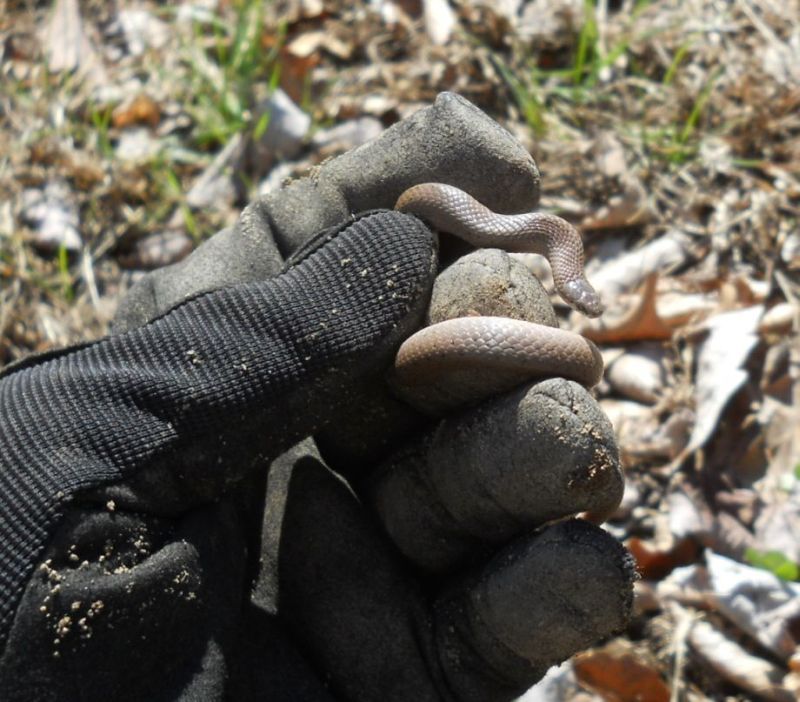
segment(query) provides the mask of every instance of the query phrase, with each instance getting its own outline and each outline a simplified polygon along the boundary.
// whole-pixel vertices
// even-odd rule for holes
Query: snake
[[[596,385],[602,377],[603,363],[597,347],[589,340],[574,332],[531,322],[502,317],[469,316],[450,319],[427,326],[406,339],[399,348],[394,361],[396,384],[405,390],[402,395],[423,398],[414,404],[432,404],[441,409],[497,394],[535,377],[565,377],[588,387]],[[417,216],[437,231],[453,235],[477,248],[499,248],[509,252],[525,252],[543,254],[549,262],[557,292],[568,305],[591,318],[603,313],[602,300],[584,275],[584,251],[580,234],[569,222],[552,214],[537,212],[509,215],[496,213],[463,190],[445,183],[422,183],[406,189],[396,201],[395,210]]]

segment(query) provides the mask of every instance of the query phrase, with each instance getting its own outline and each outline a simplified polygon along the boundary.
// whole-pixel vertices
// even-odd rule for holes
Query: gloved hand
[[[539,175],[531,159],[510,136],[463,99],[444,93],[434,104],[367,145],[320,167],[316,173],[247,208],[236,226],[217,235],[181,264],[152,273],[126,298],[110,338],[22,363],[0,378],[0,645],[0,699],[18,700],[509,700],[535,682],[550,666],[624,626],[631,604],[632,566],[620,544],[596,527],[574,519],[537,531],[544,523],[601,504],[621,486],[612,429],[588,393],[571,381],[549,380],[436,422],[408,408],[390,393],[385,374],[401,341],[423,323],[437,267],[436,239],[420,220],[395,212],[352,214],[391,206],[399,193],[417,181],[443,181],[458,185],[498,211],[529,210],[535,203]],[[485,280],[520,274],[502,261]],[[484,280],[472,297],[485,298]]]

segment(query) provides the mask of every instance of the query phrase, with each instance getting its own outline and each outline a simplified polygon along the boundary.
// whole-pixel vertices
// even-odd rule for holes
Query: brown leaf
[[[577,655],[573,662],[576,675],[581,684],[603,696],[609,702],[670,702],[670,691],[656,667],[650,664],[631,650],[626,650],[613,642],[602,649]]]
[[[756,280],[746,274],[734,274],[720,283],[720,301],[723,307],[730,308],[747,307],[764,302],[770,291],[770,284],[763,280]]]
[[[277,38],[268,32],[263,35],[261,43],[265,51],[279,49],[281,67],[280,86],[290,98],[296,102],[301,102],[307,87],[310,73],[321,63],[322,59],[319,49],[325,40],[324,32],[311,31],[299,35],[284,46],[279,46]]]
[[[131,99],[121,104],[115,108],[112,114],[112,122],[115,127],[123,129],[132,125],[139,124],[147,125],[154,129],[157,126],[161,118],[161,111],[159,105],[150,97],[144,93],[140,93]]]
[[[659,315],[656,306],[658,275],[654,273],[648,276],[643,287],[639,292],[640,296],[636,305],[620,318],[614,321],[595,320],[580,331],[582,334],[596,343],[607,344],[620,344],[633,341],[656,340],[666,340],[671,338],[673,330]]]
[[[663,550],[658,548],[653,544],[633,536],[625,545],[634,557],[637,563],[637,567],[643,578],[650,580],[659,580],[667,576],[674,568],[692,563],[697,560],[700,550],[699,544],[693,538],[685,538],[675,541],[670,548]]]

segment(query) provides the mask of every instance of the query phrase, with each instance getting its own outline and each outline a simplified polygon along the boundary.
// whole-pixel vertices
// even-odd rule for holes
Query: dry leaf
[[[645,580],[661,580],[678,567],[686,565],[695,561],[700,553],[700,546],[693,538],[685,538],[674,541],[668,549],[659,549],[653,543],[634,537],[625,542],[625,546],[631,553],[636,561],[638,571]]]
[[[683,605],[698,608],[707,608],[708,574],[706,568],[702,565],[689,565],[676,568],[665,578],[659,581],[655,586],[657,597],[663,604],[674,601]]]
[[[46,27],[44,39],[45,49],[48,59],[48,67],[53,72],[71,72],[77,69],[93,51],[84,33],[77,0],[56,0]]]
[[[398,109],[398,101],[390,96],[375,94],[370,95],[365,95],[360,102],[363,113],[382,118]]]
[[[666,421],[660,427],[653,439],[657,446],[667,448],[666,453],[660,454],[671,459],[675,458],[685,447],[688,442],[695,419],[695,415],[693,411],[687,408],[681,408],[672,412]]]
[[[313,52],[307,55],[293,54],[284,47],[280,50],[281,66],[280,87],[290,99],[298,102],[302,101],[311,73],[320,63],[322,59],[319,53]]]
[[[718,310],[720,305],[716,295],[712,293],[691,293],[677,289],[661,291],[658,297],[658,313],[662,320],[669,326],[674,329],[691,322],[697,322]],[[679,286],[679,281],[673,278],[668,281],[675,286]]]
[[[648,662],[634,652],[613,641],[602,649],[580,654],[573,659],[573,664],[577,678],[581,684],[598,693],[609,702],[670,702],[670,692],[656,665]]]
[[[765,395],[756,415],[759,423],[763,428],[762,433],[769,462],[766,479],[759,482],[758,489],[767,502],[772,501],[770,491],[782,492],[792,487],[793,480],[792,471],[797,462],[789,459],[793,435],[800,419],[800,408],[791,405],[791,396],[788,391],[785,398],[781,398]]]
[[[751,276],[744,273],[737,273],[731,275],[728,279],[723,282],[723,285],[730,285],[735,291],[732,297],[732,306],[739,307],[744,307],[762,303],[766,300],[772,289],[772,285],[769,281],[756,279]]]
[[[677,540],[690,537],[719,553],[734,558],[744,558],[745,551],[753,546],[753,534],[733,515],[720,510],[714,515],[705,500],[696,490],[685,482],[682,486],[670,493],[667,499],[670,531]],[[732,493],[718,493],[717,506],[722,502],[720,496]]]
[[[782,686],[794,695],[794,699],[796,700],[800,699],[800,675],[796,672],[791,672],[782,679]]]
[[[776,702],[795,702],[796,698],[782,683],[785,671],[761,658],[752,655],[720,631],[706,621],[692,623],[688,639],[691,646],[702,660],[724,678],[745,690],[762,698]]]
[[[608,261],[593,260],[587,268],[588,277],[608,305],[612,305],[620,294],[633,290],[654,273],[668,271],[686,262],[688,256],[689,238],[684,234],[676,230],[672,230],[642,247],[633,251],[623,253]]]
[[[281,14],[281,19],[289,25],[295,24],[302,20],[316,19],[323,15],[325,11],[323,0],[288,0],[288,2],[278,3]]]
[[[580,330],[582,334],[596,343],[605,344],[621,344],[633,341],[656,340],[666,340],[672,337],[673,330],[659,315],[656,306],[658,275],[653,273],[647,279],[639,295],[638,302],[621,317],[614,320],[608,314],[598,320],[593,320],[585,324]]]
[[[300,16],[304,19],[314,19],[319,17],[324,13],[325,9],[323,0],[299,0],[300,10]]]
[[[776,304],[764,313],[759,324],[759,332],[763,334],[785,334],[790,330],[795,319],[800,312],[794,304],[787,302]]]
[[[115,127],[123,129],[135,124],[143,124],[155,128],[159,123],[161,116],[161,111],[159,105],[150,97],[143,93],[141,93],[126,101],[115,108],[112,114],[112,122]]]
[[[659,593],[664,597],[680,599],[679,592],[695,591],[700,593],[707,607],[719,613],[741,630],[759,642],[781,660],[787,660],[794,652],[798,644],[793,633],[796,620],[800,617],[800,584],[783,581],[768,571],[748,566],[707,550],[705,554],[706,566],[691,566],[676,569],[666,580],[659,584]]]
[[[740,310],[719,314],[709,319],[705,325],[710,333],[700,347],[696,380],[695,399],[697,420],[686,453],[693,451],[704,445],[714,431],[729,400],[748,378],[748,373],[742,368],[758,341],[757,329],[764,307],[759,305]]]
[[[800,365],[800,349],[794,339],[789,348],[790,387],[786,388],[783,397],[765,396],[758,413],[759,421],[762,425],[769,465],[766,478],[759,483],[759,490],[767,501],[773,501],[770,492],[784,493],[788,490],[797,491],[797,481],[794,476],[794,468],[800,464],[800,381],[797,377],[797,369]]]

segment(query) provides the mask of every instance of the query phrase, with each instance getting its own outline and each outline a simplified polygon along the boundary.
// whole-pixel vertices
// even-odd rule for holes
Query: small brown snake
[[[463,391],[458,387],[453,393],[455,405],[471,395],[484,396],[505,390],[533,377],[565,377],[590,387],[599,382],[603,371],[603,362],[594,344],[576,333],[548,326],[508,318],[475,316],[452,319],[429,326],[409,337],[401,346],[395,360],[396,377],[402,386],[427,389],[433,384],[446,387],[465,384],[482,386]],[[435,229],[455,236],[478,248],[493,247],[512,252],[542,253],[550,262],[557,291],[570,306],[591,317],[598,317],[604,311],[600,298],[585,277],[583,269],[584,255],[580,236],[573,226],[559,217],[543,213],[504,215],[495,213],[458,188],[440,183],[424,183],[410,188],[402,193],[395,206],[396,210],[417,215]],[[476,373],[487,379],[475,383]],[[499,378],[497,386],[493,386],[492,375]]]

